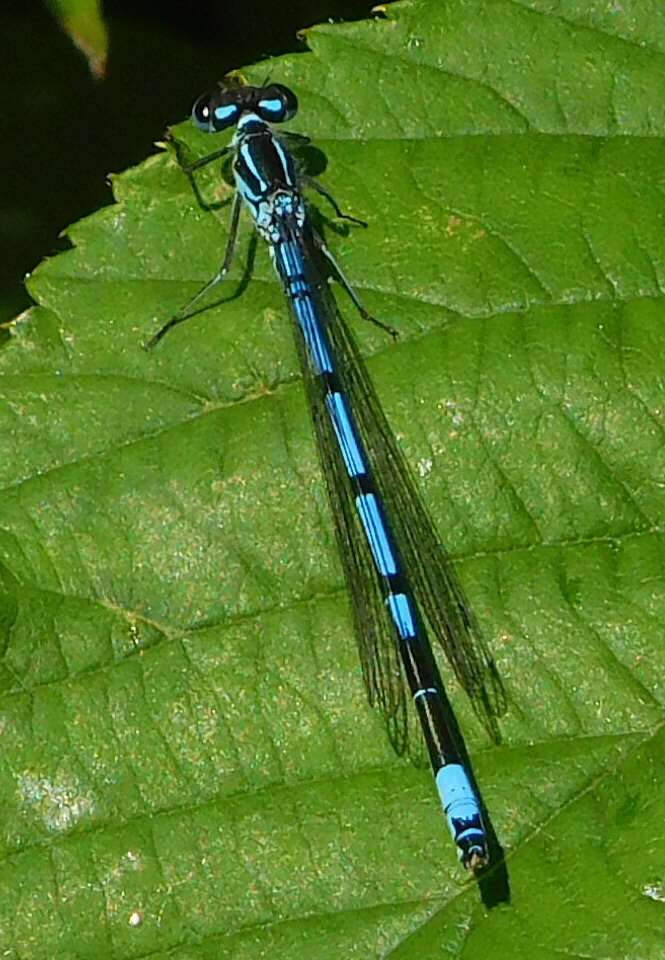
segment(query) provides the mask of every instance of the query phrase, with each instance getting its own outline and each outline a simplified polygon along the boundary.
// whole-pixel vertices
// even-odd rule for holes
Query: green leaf
[[[99,0],[47,0],[47,5],[70,38],[86,58],[90,71],[94,78],[101,79],[105,76],[108,51],[108,32]]]
[[[370,310],[402,333],[396,344],[376,329],[354,324],[378,391],[450,550],[509,691],[503,746],[493,747],[452,681],[450,691],[507,864],[513,902],[489,912],[456,861],[428,774],[395,757],[365,699],[348,608],[283,298],[263,247],[245,278],[251,231],[246,223],[235,274],[203,310],[147,354],[140,345],[214,273],[223,255],[229,208],[203,212],[169,151],[114,179],[115,204],[68,230],[74,249],[44,262],[29,281],[37,306],[20,321],[0,357],[4,488],[0,522],[2,693],[0,932],[7,956],[42,958],[364,958],[661,956],[664,889],[663,589],[663,284],[665,279],[664,16],[659,5],[416,0],[389,8],[387,20],[308,30],[309,54],[272,62],[269,75],[296,88],[301,104],[293,129],[309,134],[328,159],[322,179],[346,210],[369,221],[369,228],[327,238]],[[175,133],[196,156],[218,145],[183,124]],[[206,198],[226,202],[231,191],[213,170],[200,179]],[[248,73],[258,83],[267,75],[264,63]]]

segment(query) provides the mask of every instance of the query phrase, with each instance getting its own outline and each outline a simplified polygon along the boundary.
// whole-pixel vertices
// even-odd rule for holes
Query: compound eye
[[[211,112],[208,94],[197,99],[192,108],[191,117],[194,122],[200,129],[208,131],[211,129],[210,120]]]
[[[239,118],[241,110],[237,100],[237,94],[221,90],[211,94],[206,94],[197,99],[192,109],[192,119],[199,129],[208,132],[220,132],[235,124]]]
[[[260,118],[268,122],[279,123],[290,120],[296,114],[298,104],[296,96],[288,87],[280,84],[272,84],[262,89],[256,104],[256,111]]]

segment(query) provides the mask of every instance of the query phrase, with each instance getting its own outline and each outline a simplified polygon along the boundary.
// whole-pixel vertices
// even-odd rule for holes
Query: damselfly
[[[443,547],[383,413],[360,353],[330,291],[329,279],[339,281],[364,319],[380,324],[369,315],[312,222],[300,188],[306,182],[329,199],[337,215],[350,220],[321,185],[298,174],[284,137],[278,137],[269,125],[291,119],[297,111],[297,97],[284,85],[247,86],[228,80],[195,102],[191,117],[202,130],[215,133],[236,126],[231,144],[188,166],[188,172],[230,153],[236,187],[226,251],[220,270],[204,288],[149,341],[152,347],[174,326],[186,319],[194,303],[227,275],[233,257],[242,203],[248,208],[260,237],[265,239],[291,309],[299,354],[346,580],[350,592],[360,657],[369,700],[383,712],[391,741],[400,755],[408,748],[407,686],[416,709],[444,810],[463,865],[477,870],[488,862],[487,835],[468,760],[428,638],[428,629],[441,645],[459,681],[493,736],[497,737],[496,717],[504,710],[504,696],[494,663],[481,637]]]

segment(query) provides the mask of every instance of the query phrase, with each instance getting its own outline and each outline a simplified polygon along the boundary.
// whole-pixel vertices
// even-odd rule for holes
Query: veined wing
[[[458,680],[493,740],[499,742],[500,736],[496,719],[506,711],[506,695],[493,658],[465,595],[452,563],[414,481],[412,473],[389,425],[355,341],[341,313],[337,310],[329,328],[329,335],[339,364],[339,375],[355,412],[358,429],[373,467],[375,482],[385,506],[415,596],[431,633],[443,651]]]
[[[386,607],[377,571],[355,501],[355,496],[326,404],[328,387],[324,378],[316,374],[292,303],[290,303],[297,346],[322,470],[331,506],[338,549],[350,597],[356,638],[364,681],[371,705],[378,707],[383,715],[389,738],[396,752],[401,755],[407,751],[410,743],[415,744],[414,759],[422,752],[420,739],[409,735],[409,726],[416,721],[409,713],[407,703],[408,693],[403,680],[401,660],[393,622]],[[314,294],[319,322],[327,329],[335,322],[336,305],[325,281],[314,267],[308,251],[302,265],[308,289]],[[294,236],[289,242],[302,245],[302,236]],[[310,252],[316,258],[316,250]]]
[[[385,417],[360,354],[325,280],[315,265],[319,255],[310,238],[303,265],[307,288],[314,291],[321,323],[330,338],[340,390],[346,394],[372,470],[373,481],[384,506],[414,595],[430,628],[492,737],[498,741],[497,717],[505,708],[505,698],[495,665],[465,599],[449,559],[413,481],[407,465]],[[385,604],[379,578],[354,501],[355,497],[324,400],[328,387],[313,368],[296,317],[296,337],[323,469],[334,517],[337,540],[352,603],[359,653],[370,702],[377,704],[383,712],[391,741],[399,754],[406,750],[410,740],[405,688],[401,671],[401,661],[394,625]],[[292,237],[291,243],[303,243],[303,237]]]

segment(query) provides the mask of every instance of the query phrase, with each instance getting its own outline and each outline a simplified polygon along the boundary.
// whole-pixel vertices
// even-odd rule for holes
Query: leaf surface
[[[214,169],[201,175],[201,189],[220,209],[202,211],[170,151],[114,178],[115,204],[70,228],[73,250],[44,262],[29,281],[36,303],[1,354],[0,639],[1,818],[0,929],[5,949],[36,958],[375,958],[612,956],[648,958],[661,956],[664,846],[663,654],[663,278],[665,274],[664,19],[659,4],[625,3],[611,15],[606,4],[418,0],[388,8],[387,20],[307,30],[310,54],[272,62],[270,76],[297,89],[301,109],[291,129],[310,136],[327,161],[321,179],[347,211],[370,221],[368,231],[327,232],[328,241],[371,312],[401,331],[398,343],[352,319],[377,388],[495,654],[510,698],[501,747],[492,747],[454,682],[449,686],[494,826],[507,854],[512,904],[489,912],[457,864],[428,773],[396,758],[365,699],[342,579],[283,298],[262,245],[252,258],[251,230],[245,222],[235,272],[204,309],[147,354],[140,346],[211,277],[223,257],[231,191]],[[219,145],[183,124],[174,134],[198,157]],[[266,78],[264,63],[247,74],[257,83]]]

